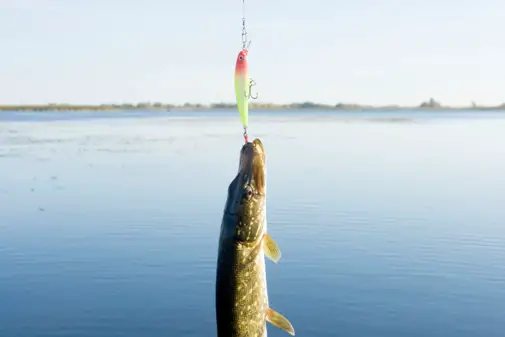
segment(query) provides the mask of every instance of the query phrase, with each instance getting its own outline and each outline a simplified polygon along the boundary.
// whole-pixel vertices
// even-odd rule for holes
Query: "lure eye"
[[[239,57],[240,60],[243,60],[243,56],[241,54]]]

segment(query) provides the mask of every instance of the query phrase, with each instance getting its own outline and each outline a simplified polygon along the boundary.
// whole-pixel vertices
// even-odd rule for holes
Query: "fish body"
[[[248,71],[248,60],[247,62],[248,50],[244,49],[239,52],[237,58],[235,70],[235,90],[237,105],[243,127],[247,127],[248,123],[248,101],[250,88],[249,85],[250,81]]]
[[[229,186],[220,232],[216,279],[216,316],[218,337],[267,337],[266,321],[294,335],[294,330],[290,322],[280,314],[269,308],[265,262],[265,256],[276,262],[280,259],[280,251],[276,244],[267,232],[266,209],[266,159],[263,144],[257,138],[251,143],[246,143],[241,150],[238,173]]]

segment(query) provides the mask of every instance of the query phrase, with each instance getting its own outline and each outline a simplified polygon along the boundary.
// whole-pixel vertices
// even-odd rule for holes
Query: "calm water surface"
[[[251,112],[250,134],[263,140],[268,157],[268,228],[284,254],[278,265],[266,261],[271,306],[291,319],[298,336],[325,337],[505,336],[505,113],[387,112],[334,113],[330,112]],[[85,336],[149,336],[158,337],[215,336],[214,283],[218,233],[228,185],[236,172],[242,137],[237,113],[35,113],[1,113],[0,118],[0,337]],[[289,335],[269,325],[269,337]]]

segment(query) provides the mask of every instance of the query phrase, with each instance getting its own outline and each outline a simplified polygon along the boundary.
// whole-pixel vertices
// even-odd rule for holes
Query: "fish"
[[[237,108],[239,112],[241,121],[243,126],[247,128],[248,122],[248,101],[250,94],[250,81],[248,71],[248,63],[247,59],[248,53],[248,49],[244,48],[239,53],[237,57],[235,71],[235,91],[237,104]]]
[[[219,234],[215,295],[215,301],[217,332],[217,337],[267,337],[267,330],[266,321],[294,336],[295,331],[290,321],[278,312],[269,307],[265,262],[265,257],[276,263],[280,260],[281,252],[277,244],[267,232],[266,205],[266,156],[262,142],[258,138],[243,145],[240,152],[238,172],[229,185]]]

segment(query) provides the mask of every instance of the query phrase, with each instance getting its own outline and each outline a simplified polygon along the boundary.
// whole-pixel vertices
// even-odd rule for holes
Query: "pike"
[[[252,143],[248,142],[241,148],[238,173],[230,183],[220,230],[217,265],[216,282],[216,311],[217,337],[267,337],[266,321],[294,336],[295,332],[289,320],[269,307],[265,263],[265,256],[277,263],[281,257],[281,253],[276,243],[267,233],[266,209],[266,155],[260,139],[255,139]]]

